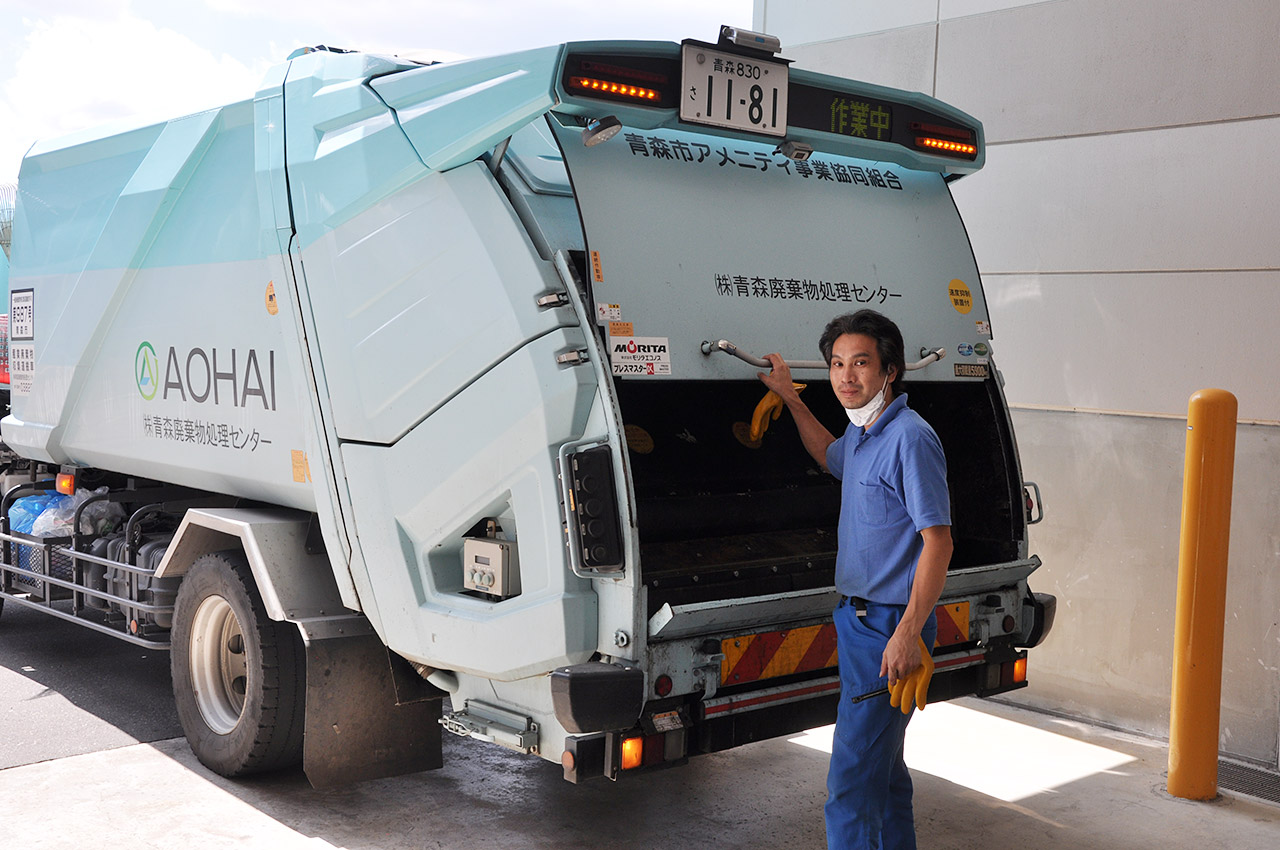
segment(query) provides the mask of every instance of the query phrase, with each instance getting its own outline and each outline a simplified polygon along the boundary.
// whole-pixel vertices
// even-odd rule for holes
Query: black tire
[[[305,654],[300,634],[295,624],[268,619],[243,552],[230,551],[203,555],[192,566],[182,582],[177,595],[171,639],[171,675],[179,719],[192,750],[201,763],[222,776],[234,777],[292,766],[301,761],[305,702]]]

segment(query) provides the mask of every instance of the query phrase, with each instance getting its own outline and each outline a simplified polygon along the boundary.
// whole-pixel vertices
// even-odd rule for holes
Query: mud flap
[[[423,692],[412,694],[411,701],[399,702],[388,651],[363,617],[327,618],[324,623],[301,623],[306,650],[307,682],[303,767],[313,788],[325,789],[365,780],[406,774],[442,767],[441,697]]]

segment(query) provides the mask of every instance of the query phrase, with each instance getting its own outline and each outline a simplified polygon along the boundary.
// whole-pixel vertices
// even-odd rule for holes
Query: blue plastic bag
[[[69,497],[54,493],[41,493],[16,499],[9,509],[10,531],[26,534],[30,534],[35,521],[42,512],[52,506],[56,506]]]

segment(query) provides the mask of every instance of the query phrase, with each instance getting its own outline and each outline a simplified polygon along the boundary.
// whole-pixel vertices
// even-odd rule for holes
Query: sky
[[[751,28],[753,0],[650,0],[633,4],[578,0],[41,0],[0,0],[0,184],[16,181],[21,158],[34,142],[113,122],[172,117],[253,96],[266,71],[299,46],[323,45],[370,51],[426,50],[438,56],[482,56],[573,40],[601,38],[715,40],[720,23]]]

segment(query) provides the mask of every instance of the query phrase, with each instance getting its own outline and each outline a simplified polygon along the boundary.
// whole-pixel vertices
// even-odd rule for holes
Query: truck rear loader
[[[974,257],[947,183],[983,166],[981,123],[934,98],[793,68],[769,37],[725,27],[717,43],[582,42],[441,65],[328,48],[298,50],[249,100],[168,121],[38,143],[22,162],[13,239],[9,325],[12,410],[0,426],[7,449],[0,597],[145,646],[170,649],[178,716],[199,760],[227,777],[301,763],[316,787],[440,766],[442,730],[560,762],[569,781],[623,776],[832,721],[839,694],[831,613],[840,485],[812,463],[787,416],[752,434],[763,352],[781,351],[799,380],[827,383],[815,342],[831,316],[869,306],[896,320],[907,343],[909,401],[937,430],[948,457],[955,551],[940,609],[931,700],[1024,687],[1027,653],[1051,627],[1054,598],[1030,593],[1027,529],[1033,507],[991,350],[992,330]],[[25,497],[68,493],[66,533],[40,537],[12,526]],[[846,417],[826,386],[812,387],[805,399],[833,431]]]

